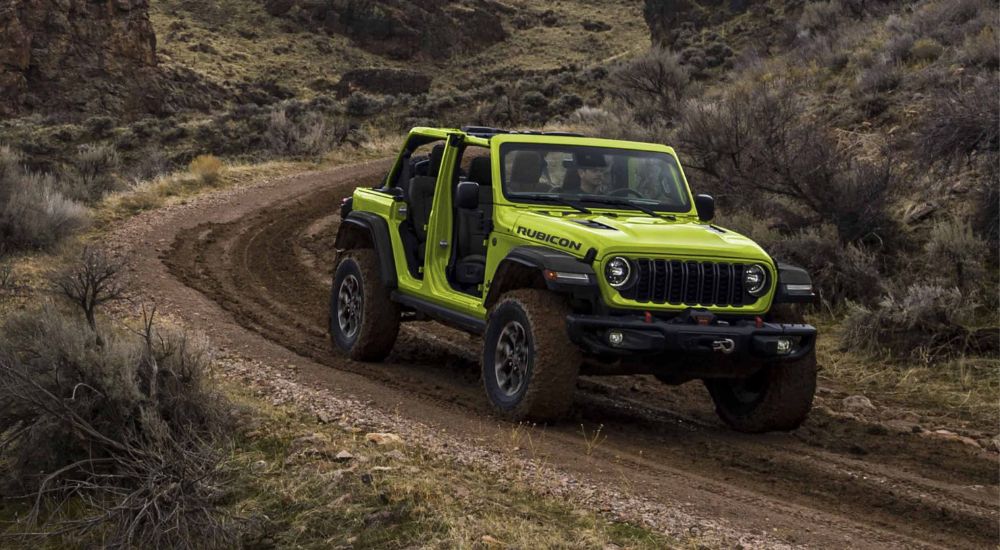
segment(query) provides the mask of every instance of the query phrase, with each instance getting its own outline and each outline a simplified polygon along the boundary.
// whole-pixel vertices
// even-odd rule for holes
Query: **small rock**
[[[481,543],[488,546],[502,546],[503,543],[497,539],[489,535],[483,535],[480,540]]]
[[[320,423],[324,424],[328,424],[333,422],[333,416],[328,413],[329,412],[324,411],[320,411],[317,415],[317,419]]]
[[[954,441],[977,448],[981,448],[980,444],[975,439],[957,434],[949,430],[943,429],[939,429],[932,432],[927,432],[922,435],[934,437],[950,441]]]
[[[842,400],[842,406],[847,411],[855,413],[862,413],[874,411],[875,408],[870,399],[862,395],[852,395]]]
[[[1000,434],[990,439],[986,445],[984,445],[985,448],[993,452],[1000,452]]]
[[[391,433],[383,433],[373,432],[365,435],[367,441],[379,445],[402,444],[403,440],[398,435]]]
[[[258,460],[253,463],[251,468],[253,472],[261,472],[267,469],[268,465],[266,461],[262,460]]]
[[[334,458],[339,461],[344,462],[352,460],[355,458],[353,454],[346,450],[341,450],[336,454]]]
[[[385,454],[385,456],[391,459],[399,461],[406,461],[407,459],[406,455],[402,451],[395,449]]]

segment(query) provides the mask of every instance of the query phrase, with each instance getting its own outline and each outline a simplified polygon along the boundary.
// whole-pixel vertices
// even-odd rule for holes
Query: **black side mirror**
[[[458,184],[456,191],[455,204],[459,209],[473,210],[479,208],[479,184],[471,181],[465,181]]]
[[[714,218],[715,210],[715,205],[714,198],[710,195],[704,194],[700,194],[695,197],[695,204],[699,219],[706,222],[711,220]]]

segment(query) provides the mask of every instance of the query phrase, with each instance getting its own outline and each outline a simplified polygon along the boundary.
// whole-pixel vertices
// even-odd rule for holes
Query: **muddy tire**
[[[400,322],[399,305],[391,301],[389,291],[381,281],[378,262],[375,251],[370,249],[356,249],[340,254],[334,274],[330,302],[329,329],[333,345],[348,354],[351,359],[362,361],[381,361],[390,353],[398,335]]]
[[[565,416],[571,406],[581,361],[580,352],[568,337],[565,324],[570,311],[564,300],[547,290],[523,289],[505,293],[490,310],[485,334],[482,377],[488,400],[502,416],[515,420],[551,421]]]
[[[749,377],[738,379],[708,379],[704,382],[716,406],[717,415],[735,430],[751,433],[774,431],[788,431],[799,427],[806,418],[811,408],[817,384],[817,367],[814,347],[809,353],[799,359],[791,361],[774,361],[765,363],[760,370]],[[773,311],[771,318],[778,322],[802,322],[802,315],[796,310],[787,308]]]

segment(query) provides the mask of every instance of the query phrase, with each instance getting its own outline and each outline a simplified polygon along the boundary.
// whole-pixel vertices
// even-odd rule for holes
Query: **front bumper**
[[[605,355],[648,355],[672,352],[719,355],[765,359],[794,360],[808,354],[815,344],[816,328],[807,324],[766,323],[750,319],[730,321],[720,320],[711,315],[701,317],[701,323],[685,314],[668,321],[640,316],[580,315],[572,314],[567,317],[567,327],[571,340],[587,352]]]

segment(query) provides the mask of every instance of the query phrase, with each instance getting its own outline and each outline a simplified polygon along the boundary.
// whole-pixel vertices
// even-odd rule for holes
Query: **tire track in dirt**
[[[701,516],[718,517],[749,531],[763,530],[788,542],[827,546],[976,548],[997,545],[998,466],[996,456],[959,444],[902,433],[882,433],[863,423],[817,411],[803,427],[790,434],[745,435],[731,432],[714,419],[707,393],[694,384],[677,388],[654,385],[648,377],[582,378],[575,401],[575,420],[531,431],[538,457],[573,474],[616,483],[648,499],[680,502]],[[432,323],[406,323],[392,354],[384,364],[355,363],[331,352],[326,333],[329,270],[332,265],[337,205],[357,185],[370,184],[382,174],[383,164],[307,176],[283,193],[269,190],[220,222],[215,214],[189,218],[172,229],[173,246],[164,259],[173,276],[217,302],[239,324],[321,365],[361,375],[392,393],[408,395],[399,411],[477,440],[495,441],[500,433],[519,429],[491,417],[477,375],[478,340]],[[330,388],[332,372],[317,365],[299,372],[305,381]],[[588,452],[580,425],[590,434],[600,428],[607,438]]]

